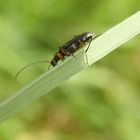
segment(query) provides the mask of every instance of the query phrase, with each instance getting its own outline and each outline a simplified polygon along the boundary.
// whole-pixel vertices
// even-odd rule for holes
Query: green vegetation
[[[6,140],[23,139],[30,140],[34,139],[38,140],[42,139],[57,140],[67,139],[84,140],[88,139],[111,140],[140,140],[139,129],[140,116],[139,109],[139,77],[140,73],[139,56],[139,36],[116,51],[115,51],[86,70],[75,76],[45,96],[25,110],[1,124],[0,131],[0,139]],[[85,31],[93,31],[98,34],[106,31],[111,27],[137,11],[139,6],[139,0],[119,1],[104,1],[100,2],[96,1],[92,1],[86,2],[78,0],[58,1],[54,0],[28,1],[23,0],[19,1],[7,1],[0,2],[0,9],[1,13],[0,20],[0,72],[0,81],[1,85],[0,90],[1,100],[3,100],[11,95],[26,83],[31,80],[35,79],[38,75],[46,71],[48,65],[35,65],[31,68],[27,70],[21,75],[17,81],[13,77],[19,68],[33,61],[50,59],[53,55],[59,45],[70,39],[74,34],[78,34]]]

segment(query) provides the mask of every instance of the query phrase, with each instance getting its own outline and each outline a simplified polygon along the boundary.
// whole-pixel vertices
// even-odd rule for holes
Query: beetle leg
[[[86,52],[87,52],[89,48],[92,41],[93,40],[100,36],[101,35],[103,34],[98,34],[100,35],[96,35],[96,36],[91,38],[89,42],[88,46],[85,51]]]
[[[63,54],[64,51],[62,47],[58,47],[60,52],[62,52]]]
[[[50,69],[51,65],[51,63],[48,67],[48,71]]]
[[[68,55],[69,57],[70,53],[66,51],[66,50],[61,47],[59,47],[60,52],[64,54],[64,55]]]
[[[87,52],[93,39],[91,38],[87,48],[86,48],[85,52]]]
[[[66,60],[65,59],[64,55],[62,58],[62,61]]]

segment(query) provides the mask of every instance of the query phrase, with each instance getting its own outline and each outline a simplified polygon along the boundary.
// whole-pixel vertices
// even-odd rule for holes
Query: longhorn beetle
[[[64,44],[60,47],[59,47],[57,52],[54,55],[53,59],[50,61],[44,60],[46,61],[40,61],[34,62],[25,66],[19,70],[15,76],[16,79],[20,73],[25,69],[30,66],[34,64],[41,63],[46,63],[46,62],[50,64],[48,68],[49,69],[52,64],[53,68],[55,66],[59,63],[57,62],[61,60],[63,61],[65,58],[65,56],[74,56],[74,52],[75,52],[79,49],[83,47],[88,43],[89,43],[89,44],[85,52],[87,52],[88,49],[90,45],[92,40],[99,36],[100,35],[96,35],[92,32],[85,32],[79,35],[74,36],[73,38]]]

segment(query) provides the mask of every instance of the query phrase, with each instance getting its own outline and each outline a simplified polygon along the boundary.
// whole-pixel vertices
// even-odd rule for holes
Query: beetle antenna
[[[50,64],[49,67],[50,68],[51,63],[49,61],[46,60],[42,61],[37,61],[24,66],[25,67],[23,67],[16,73],[15,78],[16,80],[17,78],[21,72],[32,65],[40,63],[49,63]]]

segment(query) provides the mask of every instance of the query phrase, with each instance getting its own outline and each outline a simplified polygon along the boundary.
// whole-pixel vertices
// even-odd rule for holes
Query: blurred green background
[[[30,106],[11,118],[7,120],[0,125],[0,140],[140,140],[140,47],[140,36],[137,36],[132,40],[94,64],[86,70],[76,75],[59,87],[37,101]],[[35,65],[23,72],[17,80],[14,79],[14,76],[19,69],[23,66],[34,61],[43,60],[50,60],[58,47],[75,35],[87,31],[92,31],[98,34],[106,31],[113,26],[134,13],[140,9],[140,0],[104,0],[100,1],[96,0],[91,0],[87,1],[83,0],[29,0],[6,0],[4,1],[0,1],[0,100],[3,100],[21,88],[21,87],[34,79],[48,69],[48,64],[41,64]]]

